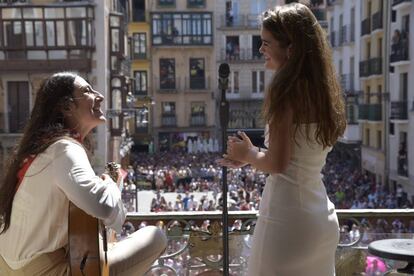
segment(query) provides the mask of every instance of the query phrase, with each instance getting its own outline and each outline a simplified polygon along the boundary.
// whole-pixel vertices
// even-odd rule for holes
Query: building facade
[[[391,36],[387,42],[390,47],[389,58],[391,71],[390,76],[390,103],[389,152],[388,161],[390,165],[390,173],[389,178],[394,188],[398,185],[402,185],[404,190],[410,195],[414,195],[414,166],[413,162],[414,158],[414,93],[413,89],[414,85],[414,81],[412,77],[414,74],[414,65],[410,62],[413,51],[414,43],[414,36],[412,30],[414,27],[414,5],[413,1],[394,0],[391,4],[391,21],[390,32]]]
[[[37,91],[42,79],[57,71],[73,71],[78,73],[90,82],[92,86],[103,94],[106,98],[104,111],[111,107],[109,92],[111,88],[109,79],[113,76],[118,75],[121,57],[110,58],[110,53],[112,49],[118,52],[121,39],[114,41],[108,31],[112,26],[110,21],[112,14],[119,14],[118,10],[122,5],[122,1],[86,1],[66,2],[50,0],[12,1],[7,0],[0,3],[0,29],[5,31],[0,32],[0,158],[3,165],[17,140],[21,137],[22,130],[28,119]],[[107,159],[113,160],[113,149],[108,148],[110,137],[107,126],[101,124],[94,133],[95,141],[95,148],[94,155],[92,160],[97,171],[102,171]],[[112,42],[113,48],[109,48]]]
[[[152,114],[153,122],[152,135],[156,152],[177,149],[184,150],[190,140],[194,142],[199,141],[208,141],[215,138],[215,128],[216,104],[215,100],[216,72],[216,66],[214,56],[214,33],[213,14],[215,1],[199,0],[158,0],[149,2],[147,8],[150,12],[151,34],[151,85],[151,96],[154,102]]]
[[[329,38],[333,53],[333,58],[338,76],[341,84],[346,105],[347,125],[344,135],[339,140],[334,148],[345,158],[352,161],[354,165],[360,167],[361,153],[361,136],[360,127],[358,121],[358,102],[361,91],[359,79],[360,43],[360,39],[355,39],[360,37],[360,25],[355,22],[360,22],[360,18],[361,0],[353,0],[351,1],[329,1],[327,8],[329,26],[328,30]]]

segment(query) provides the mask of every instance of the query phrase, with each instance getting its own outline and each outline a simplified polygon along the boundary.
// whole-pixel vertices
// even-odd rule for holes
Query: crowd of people
[[[151,211],[206,211],[217,210],[221,208],[221,167],[214,162],[220,157],[219,153],[188,154],[183,152],[165,152],[150,155],[143,153],[136,155],[132,164],[128,169],[127,183],[136,185],[142,189],[151,189],[155,191],[156,195],[151,204]],[[322,171],[323,178],[329,198],[335,205],[337,209],[371,209],[382,208],[386,209],[405,208],[414,208],[402,186],[398,185],[395,191],[390,191],[388,187],[376,182],[375,177],[363,172],[349,160],[345,160],[333,150],[328,156],[325,167]],[[267,175],[249,166],[238,169],[229,169],[227,174],[229,195],[228,200],[229,210],[258,210],[262,192]],[[213,198],[205,196],[198,200],[194,199],[194,192],[212,192]],[[162,193],[175,192],[177,196],[174,202],[165,200]]]

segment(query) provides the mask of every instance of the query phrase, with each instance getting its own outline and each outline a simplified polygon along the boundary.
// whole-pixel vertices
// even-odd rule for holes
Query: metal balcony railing
[[[204,8],[206,5],[206,0],[187,0],[187,8]]]
[[[408,3],[412,3],[412,0],[393,0],[392,2],[392,6],[395,6],[401,3],[408,2]]]
[[[175,126],[177,125],[177,121],[176,116],[175,114],[162,114],[161,121],[162,126],[168,127],[171,126]]]
[[[354,74],[342,74],[341,77],[340,81],[342,88],[345,93],[350,93],[354,92],[355,88],[354,87]]]
[[[382,57],[378,57],[374,58],[371,58],[369,61],[370,76],[371,75],[378,75],[382,74]]]
[[[224,49],[221,50],[220,55],[220,60],[230,62],[263,62],[264,59],[262,54],[258,51],[256,51],[250,48],[245,49],[229,51]]]
[[[360,77],[366,77],[370,75],[370,64],[369,60],[364,60],[366,61],[361,61],[359,64]]]
[[[155,83],[157,91],[160,93],[176,93],[181,89],[180,82],[181,84],[181,79],[177,77],[173,77],[167,76],[168,77],[158,78],[159,77],[154,78]]]
[[[377,121],[381,121],[382,119],[382,105],[380,104],[359,104],[359,119],[362,120]]]
[[[205,126],[206,124],[206,115],[204,114],[191,114],[190,119],[190,126]]]
[[[363,36],[369,34],[370,34],[371,30],[371,20],[369,17],[365,19],[361,22],[361,36]]]
[[[202,212],[162,212],[145,214],[141,213],[128,213],[127,221],[129,232],[139,229],[139,224],[152,225],[159,225],[168,237],[168,245],[166,251],[151,268],[147,275],[159,275],[164,273],[170,275],[197,275],[201,273],[216,272],[222,268],[221,256],[223,252],[222,244],[222,230],[221,223],[222,215],[220,211],[206,211]],[[414,215],[414,211],[410,209],[376,209],[344,210],[338,209],[337,213],[340,227],[340,238],[336,253],[335,268],[337,275],[359,275],[366,271],[367,251],[368,244],[372,241],[389,238],[402,238],[413,239],[414,233],[409,232],[403,233],[396,233],[394,224],[398,223],[404,225],[407,229]],[[229,222],[230,230],[229,249],[231,261],[230,270],[231,275],[244,275],[247,270],[247,261],[249,256],[255,224],[257,217],[257,211],[229,211]],[[120,238],[121,240],[129,234],[125,231]]]
[[[408,177],[408,159],[406,154],[401,154],[403,155],[398,155],[397,160],[397,164],[398,168],[397,169],[398,175],[406,177]]]
[[[407,32],[403,32],[399,41],[395,42],[391,45],[391,50],[390,61],[391,63],[395,62],[404,61],[409,61],[409,45],[408,34]]]
[[[383,12],[381,11],[379,11],[372,15],[372,31],[383,28]]]
[[[185,80],[185,90],[188,91],[188,90],[193,91],[203,91],[211,89],[211,85],[210,78],[209,76],[205,77],[186,77]]]
[[[260,27],[260,25],[259,14],[235,14],[232,16],[228,15],[222,15],[220,19],[220,22],[219,27],[222,28],[253,28],[255,29]]]
[[[408,120],[408,102],[406,101],[392,101],[391,104],[391,110],[390,119],[399,120]]]

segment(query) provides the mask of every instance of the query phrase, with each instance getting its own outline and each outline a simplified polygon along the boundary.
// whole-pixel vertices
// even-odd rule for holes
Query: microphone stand
[[[229,274],[229,247],[228,218],[227,195],[228,191],[227,182],[227,167],[223,166],[222,169],[222,207],[223,245],[223,275],[228,276]],[[226,153],[227,147],[227,130],[229,118],[229,103],[226,99],[226,91],[228,87],[228,71],[227,76],[225,74],[219,78],[219,89],[221,89],[220,114],[220,122],[222,134],[222,153]],[[222,65],[220,66],[219,72],[222,66]]]

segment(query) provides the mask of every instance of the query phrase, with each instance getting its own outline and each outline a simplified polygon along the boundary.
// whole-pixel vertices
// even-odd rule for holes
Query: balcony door
[[[7,85],[8,107],[9,118],[9,129],[10,133],[21,133],[24,127],[28,120],[29,116],[30,109],[29,104],[29,89],[28,82],[8,82]]]

